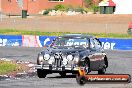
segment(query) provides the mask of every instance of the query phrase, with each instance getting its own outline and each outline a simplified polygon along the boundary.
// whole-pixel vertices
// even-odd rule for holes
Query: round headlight
[[[67,61],[66,56],[63,56],[63,62],[62,60],[63,64],[63,65],[67,65],[68,63],[68,59]]]
[[[72,55],[68,55],[67,58],[68,62],[69,61],[73,60],[73,56]]]
[[[44,59],[43,60],[43,55],[40,54],[38,57],[38,59],[39,61],[43,61]]]
[[[45,54],[44,56],[44,60],[47,60],[45,61],[49,60],[50,56],[49,54]]]
[[[54,56],[51,56],[48,62],[50,64],[51,64],[55,61]]]
[[[43,56],[42,54],[39,54],[37,60],[37,64],[43,64],[44,61]]]
[[[77,57],[76,55],[74,58],[74,63],[78,63],[79,59],[78,55]]]

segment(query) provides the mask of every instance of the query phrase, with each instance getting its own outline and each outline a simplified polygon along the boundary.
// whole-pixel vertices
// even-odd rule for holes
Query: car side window
[[[100,49],[101,48],[101,44],[100,44],[99,40],[98,40],[95,38],[91,38],[90,41],[90,48],[95,49]]]

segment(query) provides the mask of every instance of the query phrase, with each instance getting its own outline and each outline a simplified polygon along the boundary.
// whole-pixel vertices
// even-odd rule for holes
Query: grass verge
[[[39,35],[52,36],[57,36],[65,34],[72,34],[69,32],[48,32],[34,31],[18,30],[14,29],[13,29],[0,29],[0,34],[11,35]],[[88,34],[93,35],[100,38],[106,37],[104,38],[108,37],[106,38],[132,38],[132,35],[128,34],[115,34],[111,33],[107,34],[99,33],[92,33],[94,34],[90,33],[81,33],[84,34]]]
[[[24,66],[17,64],[16,63],[12,61],[8,61],[0,60],[0,75],[10,74],[14,74],[15,73],[24,71],[26,68]]]

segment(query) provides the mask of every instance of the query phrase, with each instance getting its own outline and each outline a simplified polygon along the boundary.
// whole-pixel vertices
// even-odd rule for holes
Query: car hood
[[[53,53],[61,53],[59,52],[64,53],[68,53],[66,54],[71,53],[76,53],[81,52],[86,50],[86,48],[75,48],[71,47],[73,48],[69,47],[52,47],[48,48],[41,53],[50,53],[48,54]]]

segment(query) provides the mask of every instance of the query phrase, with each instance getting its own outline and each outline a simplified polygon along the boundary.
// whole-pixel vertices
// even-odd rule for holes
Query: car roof
[[[87,35],[85,34],[65,34],[61,36],[58,37],[61,38],[93,38],[93,36],[88,34]]]

